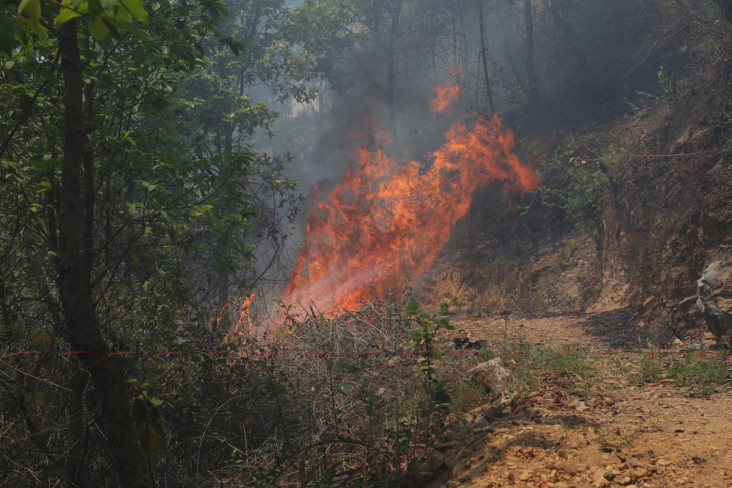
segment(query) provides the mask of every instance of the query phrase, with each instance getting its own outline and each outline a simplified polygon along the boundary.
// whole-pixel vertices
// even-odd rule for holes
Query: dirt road
[[[436,449],[430,460],[437,469],[429,487],[649,487],[732,487],[732,394],[728,362],[716,351],[697,351],[702,345],[675,343],[676,350],[655,349],[643,341],[642,330],[635,330],[622,323],[627,313],[618,309],[600,314],[529,318],[511,315],[455,317],[452,322],[472,339],[488,339],[493,350],[523,349],[524,355],[505,355],[504,363],[519,374],[530,365],[524,356],[532,356],[535,362],[546,361],[545,367],[531,369],[532,384],[510,402],[503,398],[504,409],[496,415],[498,398],[469,412],[465,429],[455,438]],[[714,383],[703,375],[700,383],[688,380],[708,366],[718,374]]]

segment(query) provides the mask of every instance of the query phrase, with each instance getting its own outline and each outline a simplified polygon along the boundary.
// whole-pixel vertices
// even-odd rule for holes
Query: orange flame
[[[246,334],[251,333],[254,327],[250,313],[251,304],[256,295],[257,294],[252,294],[244,300],[239,308],[241,311],[237,321],[234,325],[233,333],[237,334]]]
[[[377,151],[361,148],[348,170],[326,200],[313,207],[307,214],[305,242],[281,299],[286,304],[313,305],[322,312],[333,306],[348,308],[358,307],[369,299],[368,283],[372,283],[380,297],[390,289],[395,291],[404,275],[417,276],[429,267],[448,240],[451,226],[468,212],[474,191],[493,180],[504,180],[506,189],[522,192],[536,188],[539,177],[530,166],[522,163],[514,153],[514,137],[510,131],[504,130],[499,119],[495,117],[489,122],[480,118],[472,128],[455,121],[445,135],[446,141],[440,149],[431,154],[427,164],[411,161],[394,161],[384,153],[385,137],[383,133]]]
[[[430,107],[430,111],[435,112],[441,112],[457,100],[462,93],[461,86],[457,84],[453,86],[437,86],[433,89],[438,97],[432,101]]]

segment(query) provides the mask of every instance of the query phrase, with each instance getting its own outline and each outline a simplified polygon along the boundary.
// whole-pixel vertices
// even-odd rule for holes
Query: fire
[[[522,192],[536,188],[539,179],[531,167],[521,162],[514,153],[514,138],[511,132],[503,128],[500,120],[496,117],[489,121],[480,118],[471,128],[456,120],[445,135],[445,143],[427,158],[427,162],[401,161],[388,157],[384,150],[388,137],[383,131],[377,132],[375,148],[362,147],[350,163],[348,170],[327,198],[311,208],[306,217],[305,244],[299,253],[290,279],[281,298],[284,303],[316,308],[322,312],[334,306],[350,309],[355,308],[368,301],[371,287],[382,297],[390,289],[398,294],[400,281],[407,275],[414,277],[428,269],[448,240],[451,226],[468,212],[474,192],[494,180],[503,180],[507,190]],[[436,91],[439,101],[443,94],[452,96],[457,92],[450,88]]]
[[[238,318],[235,322],[233,330],[235,334],[250,334],[254,328],[254,324],[250,312],[251,306],[256,294],[251,294],[239,305],[240,314]]]
[[[430,111],[437,112],[442,112],[449,106],[458,99],[462,92],[460,85],[457,84],[453,86],[436,86],[434,90],[437,96],[431,103],[430,107]]]

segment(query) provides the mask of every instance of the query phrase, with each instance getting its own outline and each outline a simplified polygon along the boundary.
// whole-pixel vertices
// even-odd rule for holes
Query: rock
[[[488,421],[483,415],[476,417],[474,421],[467,423],[466,427],[468,431],[472,431],[476,429],[479,429],[488,425]]]
[[[603,488],[609,485],[609,481],[605,477],[605,469],[600,467],[595,473],[593,480],[593,488]]]
[[[464,468],[467,463],[467,459],[462,459],[456,463],[453,467],[451,471],[451,473],[452,477],[456,477],[459,472]]]
[[[655,296],[649,296],[643,303],[643,307],[646,308],[647,308],[652,304],[655,302],[656,298]]]
[[[697,292],[698,298],[696,303],[707,324],[709,331],[712,332],[721,345],[730,346],[732,334],[732,255],[708,264],[701,277],[697,282]]]
[[[520,481],[527,481],[532,478],[533,475],[531,471],[527,470],[523,470],[518,476],[517,479]]]
[[[571,476],[576,476],[578,473],[578,471],[574,465],[568,462],[562,462],[556,464],[556,468]]]
[[[466,450],[466,446],[461,447],[453,449],[446,453],[444,460],[445,463],[449,469],[453,469],[458,463],[461,459],[461,455]]]
[[[415,483],[419,486],[426,484],[433,479],[434,473],[431,468],[429,464],[425,462],[420,465],[417,469],[415,473],[414,478]]]
[[[684,309],[689,307],[695,303],[697,299],[697,295],[691,295],[679,301],[677,305],[679,309]]]
[[[428,460],[428,463],[433,472],[438,471],[445,463],[445,455],[441,452],[437,450],[433,450]]]
[[[493,393],[499,393],[506,389],[509,385],[517,389],[522,389],[524,385],[512,372],[504,367],[501,358],[495,358],[495,359],[478,365],[467,372],[468,377],[473,381],[482,385],[489,391]]]

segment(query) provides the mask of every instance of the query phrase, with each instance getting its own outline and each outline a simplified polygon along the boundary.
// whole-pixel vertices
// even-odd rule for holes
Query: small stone
[[[617,482],[622,485],[627,485],[631,483],[632,479],[630,476],[625,476],[623,477],[618,479]]]
[[[608,481],[605,477],[605,472],[604,468],[599,468],[596,472],[593,479],[593,488],[603,488],[609,485]]]
[[[501,358],[496,358],[492,360],[478,365],[467,372],[467,376],[473,381],[484,386],[489,391],[493,393],[500,393],[510,386],[516,389],[522,389],[524,385],[512,372],[504,367]]]
[[[664,458],[661,458],[657,460],[657,464],[660,466],[668,466],[673,463],[669,460]]]
[[[566,450],[564,449],[559,449],[557,453],[558,456],[563,459],[567,459],[568,458],[568,454]]]
[[[527,481],[532,478],[533,475],[531,471],[525,470],[518,475],[517,479],[520,481]]]

